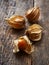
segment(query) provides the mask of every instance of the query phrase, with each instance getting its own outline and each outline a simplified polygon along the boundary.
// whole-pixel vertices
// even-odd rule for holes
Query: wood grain
[[[32,64],[37,65],[49,65],[49,5],[48,7],[49,3],[49,0],[34,0],[34,4],[35,8],[36,6],[40,7],[41,12],[40,15],[39,23],[43,28],[44,29],[43,34],[42,40],[36,43],[35,46],[34,59],[33,61],[35,62],[31,64],[34,65]]]
[[[0,65],[49,65],[49,0],[0,0]],[[14,14],[20,15],[19,14],[24,16],[25,13],[27,9],[31,8],[32,7],[34,6],[36,6],[40,7],[41,12],[39,20],[39,24],[43,27],[44,31],[43,29],[43,35],[41,41],[37,42],[36,41],[34,45],[35,49],[34,53],[33,53],[30,55],[24,54],[26,53],[21,53],[21,52],[17,54],[13,54],[12,50],[13,48],[12,44],[12,40],[16,39],[20,36],[24,35],[24,32],[27,27],[28,27],[28,25],[30,24],[26,23],[26,28],[25,29],[19,30],[16,30],[12,28],[5,22],[4,18],[6,18],[7,16],[7,18],[13,15]]]
[[[19,53],[15,55],[14,55],[12,51],[13,47],[12,44],[12,40],[16,39],[20,36],[24,35],[24,33],[25,29],[20,30],[16,30],[12,28],[6,23],[4,19],[7,17],[7,18],[13,15],[13,14],[18,15],[23,15],[24,16],[25,11],[30,8],[33,7],[33,0],[29,1],[31,0],[0,0],[0,65],[31,65],[31,56],[24,53],[23,55],[23,53]],[[28,25],[27,24],[27,26],[28,26]]]

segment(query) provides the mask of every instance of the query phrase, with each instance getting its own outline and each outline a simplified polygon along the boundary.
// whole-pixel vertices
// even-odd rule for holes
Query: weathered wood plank
[[[24,30],[26,29],[22,30],[18,31],[18,30],[13,29],[10,27],[8,25],[5,21],[4,19],[5,17],[9,17],[14,14],[24,15],[25,12],[28,8],[33,7],[33,0],[0,0],[0,50],[1,48],[0,53],[0,58],[1,56],[0,61],[0,65],[31,65],[31,56],[24,53],[25,54],[20,53],[16,54],[16,56],[13,54],[12,49],[13,48],[12,45],[12,40],[13,40],[19,37],[20,36],[24,35]]]
[[[43,33],[43,37],[41,41],[35,43],[37,44],[34,44],[35,48],[34,54],[33,52],[32,55],[28,55],[24,53],[19,53],[15,55],[13,54],[12,49],[13,48],[12,45],[12,40],[16,39],[17,38],[22,35],[24,35],[24,31],[25,29],[20,31],[13,29],[10,27],[8,25],[4,20],[5,17],[9,17],[14,14],[17,14],[24,15],[25,11],[29,8],[33,6],[33,0],[0,0],[0,64],[3,65],[49,65],[49,5],[48,7],[49,3],[49,0],[34,0],[34,6],[39,6],[41,11],[41,14],[39,22],[40,25],[43,26],[44,30]]]
[[[44,30],[43,32],[43,36],[42,40],[35,44],[35,51],[33,57],[34,55],[34,60],[33,58],[34,63],[31,64],[34,65],[32,64],[37,65],[49,65],[49,0],[34,0],[34,6],[39,6],[41,11],[41,14],[39,22],[40,25],[43,26]]]

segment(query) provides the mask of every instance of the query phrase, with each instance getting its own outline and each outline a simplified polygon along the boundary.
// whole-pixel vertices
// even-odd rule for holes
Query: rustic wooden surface
[[[0,0],[0,65],[49,65],[49,0]],[[17,14],[24,15],[25,11],[30,8],[34,6],[39,6],[41,11],[40,19],[39,20],[39,24],[43,27],[44,31],[43,32],[43,36],[41,41],[37,42],[34,44],[35,50],[31,55],[28,55],[24,53],[19,53],[15,55],[14,53],[13,55],[12,48],[13,50],[12,44],[12,40],[13,40],[19,37],[20,36],[24,35],[25,28],[24,30],[17,31],[19,30],[12,29],[11,27],[7,26],[9,25],[5,22],[4,18],[7,17],[9,17],[14,14]],[[26,25],[27,28],[28,24],[28,22]]]

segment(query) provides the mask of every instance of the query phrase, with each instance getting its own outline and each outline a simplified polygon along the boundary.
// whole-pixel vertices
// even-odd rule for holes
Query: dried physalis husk
[[[34,7],[30,9],[25,13],[27,19],[28,19],[29,22],[33,22],[33,23],[38,21],[40,13],[40,11],[39,7]]]
[[[25,33],[30,39],[30,40],[34,41],[38,41],[41,40],[42,34],[42,30],[43,28],[38,24],[34,24],[30,26],[29,27],[25,32]]]
[[[14,49],[13,47],[13,52],[16,53],[20,51],[20,50],[25,52],[29,54],[30,54],[34,51],[34,47],[26,35],[24,36],[23,36],[19,38],[16,40],[15,39],[13,45]]]
[[[23,16],[18,15],[14,15],[9,18],[5,18],[5,19],[11,27],[12,27],[16,29],[20,29],[25,27],[25,20]]]

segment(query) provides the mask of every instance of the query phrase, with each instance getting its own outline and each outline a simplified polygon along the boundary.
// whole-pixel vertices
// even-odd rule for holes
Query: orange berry
[[[27,45],[27,42],[23,39],[19,39],[18,46],[20,50],[25,50]]]

